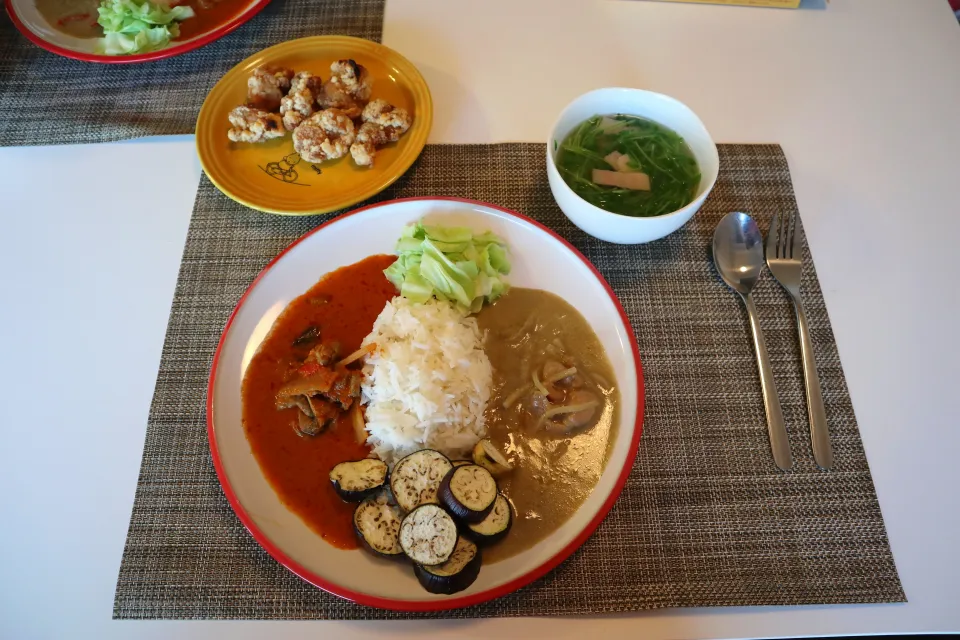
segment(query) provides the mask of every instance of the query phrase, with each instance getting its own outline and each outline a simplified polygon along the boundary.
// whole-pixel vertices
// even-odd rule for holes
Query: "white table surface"
[[[502,619],[461,622],[112,622],[113,594],[140,463],[146,420],[179,263],[200,172],[190,136],[91,146],[0,149],[0,252],[7,275],[0,282],[0,638],[210,638],[393,637],[588,637],[703,638],[960,630],[959,500],[958,429],[960,278],[960,33],[944,0],[834,0],[828,9],[792,11],[627,1],[489,0],[388,0],[383,41],[411,59],[424,72],[437,104],[431,142],[541,141],[565,102],[591,88],[613,85],[634,86],[670,93],[697,110],[718,142],[780,142],[786,151],[894,553],[909,604],[668,610],[594,619]],[[64,381],[55,394],[38,392],[51,379]]]

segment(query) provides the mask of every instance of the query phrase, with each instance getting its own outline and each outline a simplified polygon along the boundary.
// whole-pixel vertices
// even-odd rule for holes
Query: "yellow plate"
[[[396,52],[375,42],[346,36],[316,36],[289,41],[266,49],[243,61],[225,74],[208,95],[201,109],[196,126],[196,144],[201,164],[208,177],[225,195],[242,204],[264,212],[288,215],[307,215],[324,213],[348,207],[379,193],[403,174],[417,158],[426,142],[433,118],[432,98],[425,81],[413,64]],[[409,111],[414,119],[411,129],[397,142],[378,150],[373,168],[357,167],[349,156],[320,164],[312,164],[300,159],[294,150],[291,135],[259,144],[235,143],[227,140],[228,112],[246,100],[246,81],[253,69],[263,64],[283,65],[298,71],[310,71],[326,81],[330,75],[330,63],[342,58],[352,58],[368,69],[373,79],[372,97],[384,99]]]

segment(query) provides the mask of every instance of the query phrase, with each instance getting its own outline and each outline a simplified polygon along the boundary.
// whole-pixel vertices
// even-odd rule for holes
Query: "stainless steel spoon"
[[[735,212],[726,215],[716,227],[713,242],[713,257],[717,270],[727,285],[739,294],[743,300],[748,314],[758,363],[771,448],[775,462],[780,469],[789,470],[793,464],[788,437],[764,339],[751,293],[764,267],[763,240],[757,224],[748,214]]]

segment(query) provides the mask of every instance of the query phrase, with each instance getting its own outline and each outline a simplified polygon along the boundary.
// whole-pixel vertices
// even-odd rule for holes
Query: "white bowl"
[[[557,203],[566,216],[578,227],[587,233],[602,240],[623,244],[641,244],[662,238],[682,227],[700,208],[712,189],[718,177],[719,159],[716,145],[702,122],[686,105],[668,96],[643,90],[626,88],[602,88],[580,95],[564,109],[552,129],[547,146],[547,171],[550,188]],[[575,193],[562,179],[555,164],[556,148],[575,127],[594,115],[624,114],[644,117],[670,128],[684,138],[699,164],[701,179],[696,198],[688,205],[674,212],[654,217],[635,217],[609,212],[591,204]]]

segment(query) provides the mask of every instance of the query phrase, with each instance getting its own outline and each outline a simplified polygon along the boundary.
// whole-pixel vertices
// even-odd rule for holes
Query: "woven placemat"
[[[36,46],[19,33],[6,13],[0,11],[0,146],[40,145],[105,142],[145,136],[192,133],[203,100],[219,78],[237,63],[264,48],[287,40],[314,35],[347,35],[380,41],[385,0],[273,0],[263,11],[234,32],[202,48],[167,60],[128,65],[93,64],[60,57]]]
[[[298,579],[265,553],[242,526],[223,496],[210,458],[205,428],[205,386],[215,347],[230,312],[255,275],[285,246],[329,216],[298,219],[263,215],[237,205],[202,180],[182,262],[147,431],[143,463],[116,592],[115,618],[322,618],[351,619],[591,614],[661,607],[895,602],[904,600],[817,278],[805,248],[804,294],[836,456],[835,471],[818,471],[810,450],[796,331],[788,298],[770,277],[764,277],[755,293],[796,461],[793,472],[778,472],[770,455],[757,370],[742,304],[713,271],[708,251],[717,221],[730,210],[750,211],[765,231],[774,212],[796,211],[788,167],[779,146],[722,145],[720,181],[701,211],[683,229],[664,240],[641,246],[618,246],[595,240],[575,228],[556,207],[547,187],[542,144],[429,145],[409,173],[379,198],[444,195],[481,199],[526,213],[556,230],[592,260],[617,292],[637,334],[646,383],[645,427],[633,471],[619,501],[591,539],[556,570],[520,591],[487,604],[440,614],[406,614],[374,610],[334,597]]]

